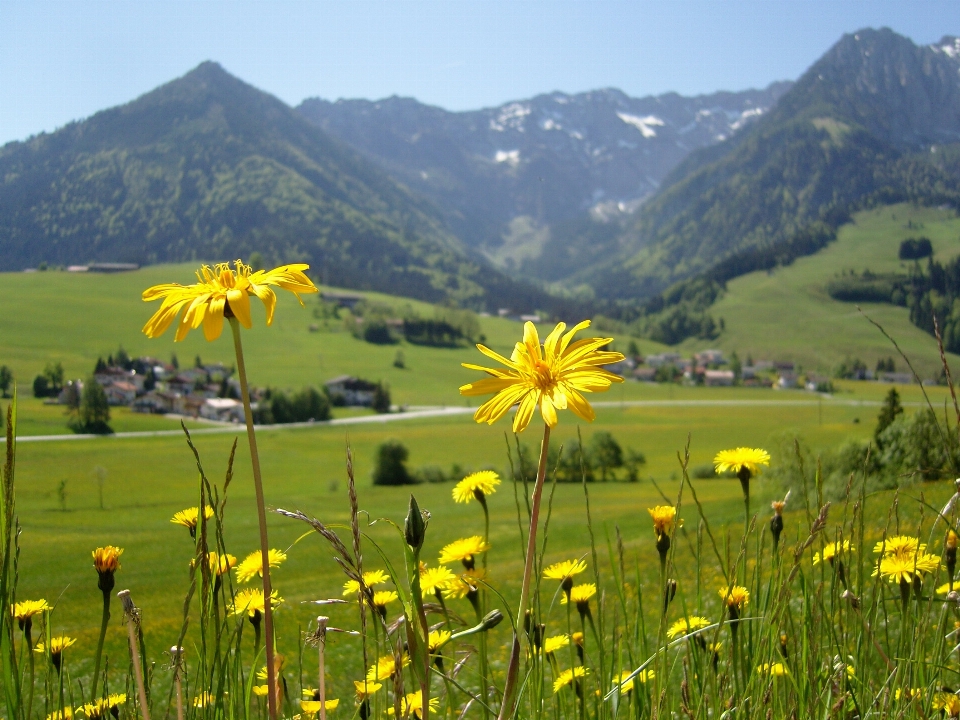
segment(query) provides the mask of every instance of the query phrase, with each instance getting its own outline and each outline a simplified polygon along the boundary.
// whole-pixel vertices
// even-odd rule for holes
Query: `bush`
[[[43,375],[37,375],[33,382],[33,393],[35,398],[44,398],[49,396],[49,380]]]
[[[107,397],[103,388],[91,375],[84,384],[77,417],[71,426],[77,432],[101,434],[109,434],[113,432],[109,425],[110,413]]]
[[[331,416],[330,403],[326,395],[312,387],[308,387],[290,396],[279,390],[270,390],[269,403],[270,422],[281,424],[300,422],[329,420]],[[267,417],[261,417],[261,422],[267,422]]]
[[[933,252],[931,241],[925,237],[915,239],[911,238],[903,240],[900,245],[898,256],[900,260],[919,260],[931,256]]]
[[[378,413],[389,413],[391,406],[391,399],[389,386],[378,382],[374,391],[371,408]]]
[[[397,341],[393,335],[389,327],[384,321],[378,320],[372,320],[364,323],[362,334],[363,339],[367,342],[380,345],[395,344]]]
[[[405,464],[409,456],[409,451],[402,443],[396,440],[389,440],[378,446],[373,477],[373,485],[394,486],[415,484],[416,480],[408,471]]]

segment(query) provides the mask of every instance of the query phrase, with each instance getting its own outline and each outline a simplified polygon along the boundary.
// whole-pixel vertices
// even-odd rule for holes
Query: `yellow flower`
[[[268,695],[269,691],[269,684],[263,684],[261,685],[256,685],[252,688],[254,695],[264,697]]]
[[[874,569],[872,576],[881,575],[891,582],[910,583],[914,577],[922,578],[923,574],[936,571],[940,563],[939,556],[925,553],[921,555],[905,554],[895,554],[883,556],[878,567]]]
[[[62,651],[76,643],[76,639],[63,635],[51,637],[50,648],[50,653],[55,656],[60,655]],[[43,654],[46,650],[45,643],[42,641],[35,646],[35,652]]]
[[[778,662],[776,663],[763,663],[757,667],[757,673],[763,675],[774,677],[784,676],[790,673],[783,663]]]
[[[877,543],[874,548],[874,553],[888,555],[893,554],[910,555],[921,554],[925,552],[927,545],[920,543],[916,537],[900,535],[887,538]]]
[[[73,709],[70,707],[65,707],[62,712],[58,710],[51,713],[47,716],[46,720],[71,720],[73,717]],[[86,706],[77,709],[82,712]]]
[[[300,703],[301,708],[305,713],[315,714],[319,713],[321,706],[319,690],[305,688],[302,692],[304,698]],[[339,699],[325,699],[325,710],[330,711],[336,709],[339,704]]]
[[[405,717],[411,715],[418,718],[422,717],[422,694],[419,692],[413,692],[400,699],[401,711],[401,715]],[[429,700],[430,713],[434,712],[439,709],[439,698],[432,696]],[[394,708],[388,708],[388,715],[394,715]]]
[[[479,589],[486,577],[486,573],[481,570],[469,570],[454,578],[456,579],[449,584],[443,593],[445,598],[454,599],[461,599],[465,597],[470,593]]]
[[[451,632],[444,630],[436,630],[430,632],[428,638],[428,648],[430,653],[435,653],[447,643],[451,637]]]
[[[934,710],[943,710],[948,717],[960,717],[960,696],[954,693],[944,692],[939,692],[934,695],[932,706]]]
[[[936,588],[935,592],[938,594],[947,594],[952,591],[960,592],[960,581],[954,581],[952,584],[948,582]]]
[[[180,319],[174,341],[183,341],[190,329],[196,329],[202,324],[205,337],[210,342],[220,336],[227,307],[244,328],[251,329],[250,294],[259,297],[266,309],[266,324],[271,326],[277,297],[269,286],[276,286],[293,292],[303,306],[299,293],[312,293],[318,290],[304,273],[310,266],[303,264],[286,265],[273,270],[252,272],[250,267],[237,259],[234,270],[230,269],[229,263],[221,263],[212,268],[206,265],[196,272],[198,283],[193,285],[167,284],[152,287],[144,291],[142,298],[146,302],[162,299],[162,305],[144,326],[143,331],[148,337],[155,338],[163,334],[180,313]]]
[[[723,602],[730,608],[734,608],[739,610],[746,606],[749,602],[750,593],[745,587],[735,585],[730,588],[723,587],[719,589],[719,594]]]
[[[236,568],[237,583],[243,583],[257,576],[262,576],[262,552],[258,550],[249,554]],[[283,551],[276,549],[269,549],[268,554],[268,561],[269,567],[275,568],[288,558]]]
[[[399,595],[394,591],[379,591],[373,594],[373,605],[378,608],[385,608],[386,605],[397,600]]]
[[[698,616],[694,616],[689,618],[683,618],[673,623],[667,631],[668,638],[672,639],[695,631],[709,626],[712,624],[710,620],[704,617]]]
[[[505,415],[512,406],[519,404],[513,423],[513,432],[520,432],[526,428],[538,406],[545,423],[552,428],[558,422],[556,410],[570,409],[583,420],[592,421],[596,415],[582,394],[608,390],[612,382],[623,382],[622,378],[599,366],[623,361],[624,356],[617,352],[604,352],[599,349],[611,342],[612,338],[591,338],[570,343],[576,333],[590,326],[590,321],[583,321],[564,335],[565,323],[559,323],[541,345],[536,327],[530,322],[525,323],[523,341],[516,345],[509,359],[480,344],[476,347],[486,356],[506,366],[507,370],[492,369],[467,363],[462,364],[466,368],[485,372],[491,377],[461,386],[460,393],[465,396],[495,395],[477,410],[474,416],[475,421],[491,424]]]
[[[21,622],[41,613],[52,609],[44,598],[39,600],[29,600],[17,602],[11,606],[11,610],[13,618]]]
[[[113,546],[97,547],[92,553],[95,568],[99,574],[110,573],[114,573],[121,568],[119,558],[124,549]]]
[[[544,653],[548,655],[570,645],[570,639],[569,635],[563,634],[562,635],[552,636],[545,639],[543,647]]]
[[[573,642],[576,646],[583,647],[584,636],[581,631],[575,631],[571,637]]]
[[[234,602],[230,613],[236,615],[241,615],[245,613],[250,617],[254,617],[257,612],[262,614],[265,610],[263,589],[244,589],[237,592],[234,598]],[[277,590],[272,590],[271,595],[271,605],[274,609],[284,601],[279,596]]]
[[[117,708],[126,703],[126,694],[121,693],[119,694],[113,694],[82,706],[77,710],[84,714],[88,720],[94,720],[105,717],[109,713],[117,714]],[[72,713],[70,708],[65,708],[63,717],[58,713],[54,713],[48,716],[48,720],[62,720],[72,718]]]
[[[821,562],[832,562],[835,557],[839,554],[854,552],[851,548],[850,542],[845,540],[841,542],[833,542],[824,547],[822,551],[814,554],[813,561],[813,565],[817,565]]]
[[[586,570],[586,563],[581,560],[567,560],[548,566],[544,571],[542,576],[546,579],[554,579],[562,582],[570,579],[574,576],[583,572]]]
[[[366,681],[354,681],[357,704],[362,702],[382,688],[382,684],[368,680]]]
[[[676,508],[668,505],[662,505],[647,509],[653,521],[655,533],[658,537],[670,534],[676,514]]]
[[[440,565],[433,568],[421,568],[420,573],[420,582],[422,595],[426,595],[445,590],[453,583],[457,581],[457,576],[444,565]]]
[[[489,470],[472,473],[465,477],[455,485],[452,492],[453,498],[457,503],[469,503],[472,499],[481,497],[493,494],[501,481],[497,473]]]
[[[576,604],[579,610],[587,607],[590,599],[596,595],[597,591],[596,585],[592,583],[588,583],[573,586],[570,593],[570,598],[572,602]],[[567,604],[567,594],[561,595],[561,604]]]
[[[654,669],[644,669],[634,678],[630,678],[632,672],[628,671],[624,671],[613,678],[613,685],[620,684],[620,693],[625,694],[634,689],[634,684],[635,680],[639,680],[640,682],[645,684],[649,680],[656,676]]]
[[[209,552],[207,558],[210,572],[219,577],[225,574],[237,564],[237,558],[230,554],[221,555],[216,552]],[[191,563],[191,567],[195,567],[195,559]]]
[[[895,692],[895,699],[900,700],[902,696],[908,699],[914,699],[919,698],[922,694],[922,688],[907,688],[905,689],[897,688]]]
[[[204,708],[213,704],[215,704],[215,697],[210,692],[204,691],[194,698],[193,706],[197,708]]]
[[[172,517],[170,522],[185,527],[190,531],[192,536],[194,534],[199,520],[199,507],[191,507],[178,512]],[[213,517],[214,513],[213,507],[209,505],[204,505],[204,517],[208,520]]]
[[[371,588],[376,585],[388,582],[389,578],[387,574],[382,570],[374,570],[372,571],[367,571],[363,573],[363,580],[366,587]],[[342,594],[344,596],[354,595],[360,590],[360,583],[354,580],[348,580],[343,586],[344,590]]]
[[[731,471],[738,473],[745,467],[753,476],[759,473],[761,465],[769,465],[770,461],[769,453],[761,449],[739,447],[735,449],[721,451],[713,458],[717,474]]]
[[[392,679],[397,670],[395,657],[392,655],[386,655],[379,658],[369,669],[367,675],[368,682],[378,682],[384,680]],[[408,655],[404,654],[401,658],[401,667],[406,667],[410,660]]]
[[[443,547],[440,554],[439,561],[442,564],[458,561],[462,561],[468,563],[472,563],[477,555],[490,549],[490,546],[481,536],[477,535],[457,540]]]
[[[582,666],[578,666],[574,668],[565,670],[554,680],[553,690],[555,694],[563,688],[573,683],[575,679],[583,678],[589,673],[589,669]]]

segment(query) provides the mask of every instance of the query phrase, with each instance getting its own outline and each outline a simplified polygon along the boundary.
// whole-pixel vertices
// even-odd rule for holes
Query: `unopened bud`
[[[503,621],[504,617],[502,613],[499,609],[493,609],[482,620],[483,631],[489,630],[497,626]]]
[[[426,524],[424,513],[421,512],[415,497],[411,493],[408,513],[405,522],[405,539],[408,545],[415,550],[419,550],[422,546],[425,538]]]
[[[668,579],[665,584],[663,610],[665,614],[668,607],[676,595],[678,585],[676,579]]]

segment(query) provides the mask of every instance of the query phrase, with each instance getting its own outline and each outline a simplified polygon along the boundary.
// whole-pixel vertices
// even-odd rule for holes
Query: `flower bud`
[[[421,511],[414,496],[411,493],[408,514],[405,521],[405,539],[408,545],[414,550],[419,551],[423,544],[425,537],[426,527],[426,523],[424,515]],[[427,512],[426,517],[430,517]]]
[[[483,631],[489,630],[497,626],[503,621],[504,617],[502,613],[499,609],[493,609],[482,620]]]

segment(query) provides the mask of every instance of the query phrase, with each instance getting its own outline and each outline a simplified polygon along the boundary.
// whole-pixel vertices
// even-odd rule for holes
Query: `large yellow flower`
[[[634,679],[629,679],[632,673],[629,671],[622,671],[619,675],[615,676],[612,681],[614,685],[620,684],[620,694],[626,694],[634,689]],[[645,684],[650,679],[654,678],[657,675],[653,669],[644,669],[634,678]]]
[[[235,615],[241,615],[245,613],[252,618],[258,612],[262,614],[265,610],[264,594],[262,589],[243,589],[236,593],[231,611]],[[283,602],[283,599],[279,597],[277,590],[271,590],[271,607],[275,608]]]
[[[570,642],[570,637],[566,633],[561,635],[547,637],[544,641],[543,647],[544,653],[548,655],[553,653],[560,649],[569,646]]]
[[[477,555],[490,549],[490,545],[485,541],[482,536],[477,535],[457,540],[443,547],[440,554],[439,561],[442,564],[458,561],[472,563]]]
[[[483,496],[492,495],[501,481],[498,475],[495,471],[486,470],[473,473],[465,477],[455,485],[452,492],[453,498],[457,503],[468,503],[478,495]]]
[[[170,522],[187,528],[193,537],[199,520],[199,507],[191,507],[178,512],[172,517]],[[208,520],[212,518],[214,514],[214,509],[209,505],[204,505],[204,517]]]
[[[434,630],[429,633],[428,638],[428,648],[430,653],[433,654],[437,653],[452,637],[452,633],[445,630]]]
[[[589,673],[589,669],[582,666],[577,666],[573,668],[565,670],[560,674],[554,682],[553,688],[554,694],[558,693],[563,688],[573,683],[575,679],[583,678]]]
[[[120,569],[119,557],[123,554],[123,549],[113,546],[97,547],[92,553],[95,568],[99,574],[110,573],[114,573]]]
[[[922,554],[925,552],[927,545],[920,542],[918,538],[912,536],[899,535],[886,538],[876,543],[874,549],[874,553],[886,555],[907,555]]]
[[[376,585],[388,582],[389,578],[387,574],[382,570],[372,570],[363,573],[363,580],[366,587],[371,588]],[[360,584],[355,580],[349,580],[343,584],[343,596],[354,595],[360,590]]]
[[[739,447],[735,449],[720,451],[713,460],[718,474],[729,471],[738,473],[745,467],[753,476],[759,473],[761,465],[770,465],[770,454],[764,450],[744,447]]]
[[[559,323],[541,345],[536,327],[530,322],[525,323],[523,341],[517,343],[509,360],[480,343],[476,347],[486,356],[506,366],[507,370],[493,369],[467,363],[462,364],[465,368],[482,371],[491,377],[461,386],[460,393],[466,396],[495,395],[477,410],[474,417],[477,422],[493,423],[505,415],[512,406],[519,404],[513,423],[513,432],[520,432],[526,428],[538,406],[545,423],[552,428],[558,423],[557,410],[569,409],[585,421],[592,421],[596,414],[582,394],[608,390],[612,382],[623,382],[622,378],[599,366],[623,361],[622,353],[600,351],[602,347],[610,343],[612,338],[592,338],[571,342],[576,333],[590,326],[590,321],[583,321],[564,334],[565,323]]]
[[[304,699],[300,701],[300,706],[303,712],[313,715],[319,713],[321,706],[319,690],[304,688],[302,692]],[[325,699],[325,710],[331,711],[337,708],[339,704],[339,699]]]
[[[596,595],[597,591],[596,585],[592,583],[586,583],[571,587],[570,600],[580,608],[588,605],[590,599]],[[561,604],[567,604],[567,597],[565,593],[561,598]]]
[[[652,508],[648,508],[648,512],[653,520],[655,533],[659,537],[670,534],[676,514],[676,508],[668,505],[660,505]]]
[[[361,703],[382,688],[382,684],[369,681],[354,681],[356,698],[357,703]]]
[[[446,589],[457,580],[457,576],[445,565],[441,565],[431,568],[421,568],[420,573],[420,581],[421,591],[423,595],[429,595]]]
[[[77,639],[63,635],[51,637],[50,648],[51,655],[56,656],[60,654],[67,648],[75,644]],[[35,652],[42,654],[47,650],[45,644],[42,640],[34,647]]]
[[[749,603],[750,593],[746,587],[735,585],[731,587],[723,587],[719,589],[719,594],[722,600],[729,608],[733,609],[740,610]]]
[[[251,553],[241,562],[237,566],[235,571],[238,583],[243,583],[251,579],[256,576],[262,576],[262,554],[260,549]],[[268,563],[271,568],[279,567],[280,564],[288,558],[283,551],[276,549],[269,549],[268,554]]]
[[[230,554],[225,554],[221,555],[216,552],[209,552],[207,558],[209,571],[217,577],[224,575],[237,564],[237,558]],[[190,562],[190,567],[196,567],[195,559]]]
[[[380,657],[369,669],[367,675],[368,683],[373,682],[377,682],[393,678],[397,670],[395,657],[392,655],[386,655]],[[410,660],[409,656],[405,654],[401,656],[401,668],[405,667],[409,664]],[[368,691],[373,693],[373,690]]]
[[[939,692],[934,695],[932,706],[933,710],[943,710],[948,717],[960,717],[960,696],[954,693],[944,692]]]
[[[52,609],[44,598],[39,600],[28,600],[17,602],[11,606],[12,615],[15,619],[21,622],[41,613]]]
[[[422,717],[422,692],[413,692],[406,695],[400,699],[401,711],[401,716],[405,717],[418,718]],[[434,697],[429,698],[430,713],[436,712],[439,708],[439,698]],[[390,707],[387,711],[388,715],[394,715],[394,708]]]
[[[472,592],[476,592],[482,585],[486,577],[486,573],[482,570],[473,569],[456,576],[454,580],[449,583],[443,591],[444,597],[450,599],[462,599]]]
[[[935,572],[939,566],[941,558],[937,555],[929,554],[898,553],[883,556],[878,567],[874,569],[872,576],[880,575],[891,582],[909,583],[916,577],[922,579],[923,574]]]
[[[144,326],[143,331],[148,337],[155,338],[163,334],[179,314],[180,318],[174,341],[184,340],[190,329],[196,329],[202,324],[205,337],[208,341],[218,338],[221,333],[227,307],[245,328],[251,328],[250,295],[259,297],[266,309],[266,324],[271,326],[276,302],[275,292],[268,286],[276,286],[292,292],[303,305],[300,293],[318,292],[316,287],[304,273],[310,266],[303,264],[286,265],[273,270],[252,272],[251,267],[237,259],[232,270],[229,263],[221,263],[212,268],[206,265],[196,272],[198,283],[193,285],[168,284],[158,285],[147,289],[142,296],[145,302],[163,299],[162,305]]]
[[[567,560],[548,566],[544,571],[542,576],[546,579],[553,579],[563,581],[571,580],[573,576],[581,573],[586,570],[586,565],[585,561],[579,560]]]
[[[853,552],[849,541],[828,543],[820,553],[815,553],[813,559],[813,565],[828,561],[832,563],[835,557],[840,554]]]
[[[673,623],[667,631],[668,638],[672,639],[708,627],[712,624],[710,620],[704,617],[698,616],[694,616],[689,618],[683,618]]]

